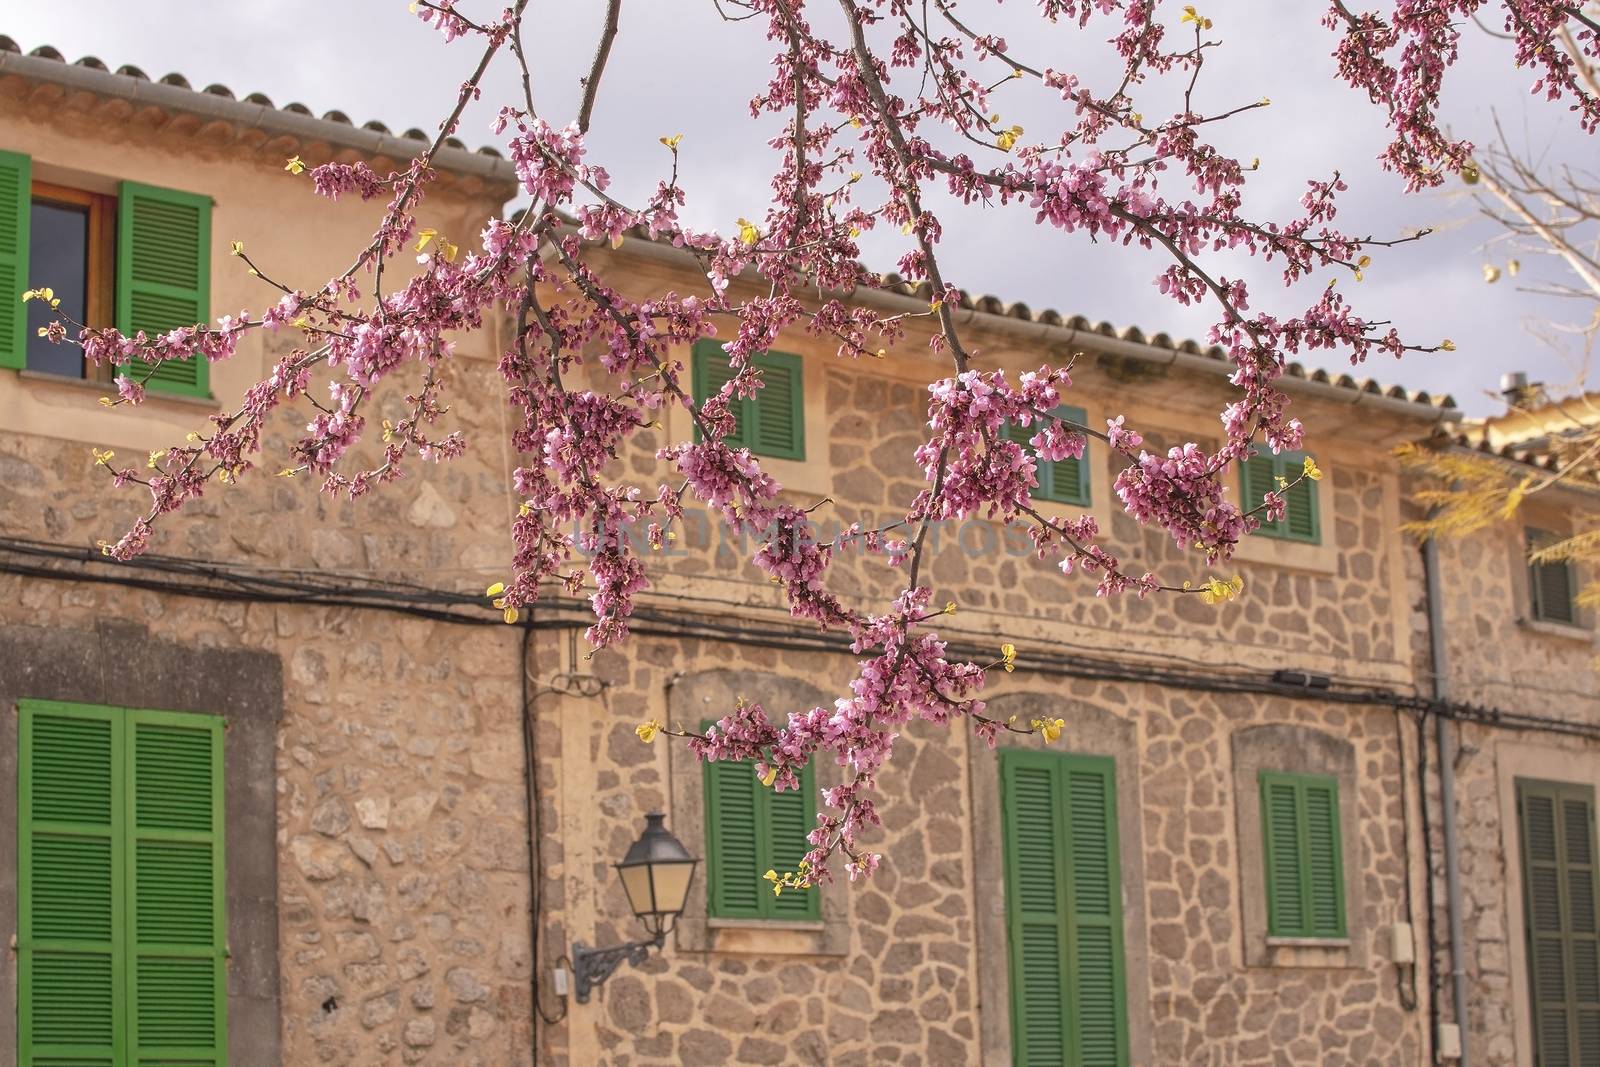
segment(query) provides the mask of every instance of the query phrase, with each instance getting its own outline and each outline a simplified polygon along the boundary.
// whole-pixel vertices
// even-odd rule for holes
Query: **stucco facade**
[[[102,408],[98,386],[0,369],[0,701],[48,699],[250,717],[253,750],[227,756],[230,853],[258,857],[230,885],[230,1064],[1005,1063],[1014,1055],[999,757],[964,730],[911,725],[880,780],[883,866],[871,882],[822,888],[820,921],[787,923],[709,917],[702,875],[665,950],[614,974],[586,1005],[556,996],[552,975],[576,941],[605,946],[640,936],[612,867],[655,810],[696,857],[708,854],[701,770],[679,745],[635,736],[640,721],[688,722],[724,713],[741,696],[780,714],[833,700],[851,681],[854,660],[840,642],[794,624],[774,589],[709,522],[691,521],[661,556],[626,645],[585,657],[583,603],[553,598],[515,628],[459,603],[366,595],[399,582],[460,595],[504,577],[512,499],[496,361],[507,331],[501,322],[464,341],[449,368],[451,419],[474,443],[465,456],[352,503],[319,495],[311,481],[250,476],[163,524],[150,550],[166,569],[102,563],[89,547],[133,518],[140,494],[110,490],[90,446],[141,454],[177,441],[271,366],[285,341],[257,332],[212,373],[212,400],[154,397],[135,412]],[[1244,598],[1217,608],[1190,597],[1096,599],[1091,583],[1031,558],[1018,536],[981,520],[937,530],[927,566],[935,602],[960,605],[941,633],[991,659],[1003,640],[1022,650],[1015,674],[994,673],[986,697],[997,714],[1062,716],[1069,725],[1053,749],[1112,759],[1127,1061],[1132,1064],[1428,1064],[1448,996],[1428,982],[1430,946],[1442,976],[1451,966],[1443,916],[1435,764],[1413,709],[1432,694],[1422,570],[1394,445],[1426,437],[1449,411],[1437,401],[1301,375],[1288,383],[1324,477],[1315,542],[1254,538],[1238,552]],[[0,148],[27,154],[51,181],[107,191],[124,178],[213,197],[212,314],[260,304],[262,289],[225,250],[240,239],[258,261],[319,285],[367,235],[374,210],[316,200],[281,160],[358,156],[333,122],[288,133],[274,127],[57,83],[14,66],[0,71]],[[1507,778],[1554,769],[1600,784],[1600,742],[1463,722],[1458,784],[1473,1047],[1491,1063],[1525,1063],[1529,1022]],[[853,364],[804,334],[781,340],[803,366],[805,457],[768,466],[823,527],[902,513],[922,484],[911,458],[925,418],[925,383],[941,370],[916,332],[883,360]],[[1592,630],[1516,623],[1521,567],[1511,530],[1441,546],[1453,699],[1597,724]],[[1154,444],[1213,437],[1227,389],[1220,367],[1196,349],[976,303],[961,315],[984,364],[1018,371],[1079,355],[1072,398],[1093,423],[1124,410]],[[1302,942],[1268,935],[1258,777],[1261,771],[1311,773],[1338,783],[1345,937]],[[1090,509],[1133,565],[1203,581],[1205,570],[1117,511],[1112,456],[1088,450]],[[510,171],[461,166],[427,200],[423,221],[461,242],[511,197]],[[607,282],[632,294],[684,287],[687,275],[670,253],[634,239],[590,255]],[[857,604],[880,604],[904,578],[877,560],[843,555],[831,580]],[[691,431],[674,411],[605,472],[652,487],[662,473],[654,449]],[[0,939],[16,932],[15,826],[0,827]],[[0,967],[0,1064],[15,1054],[16,953]],[[267,573],[321,581],[325,596],[267,588]],[[1590,497],[1561,501],[1560,521],[1594,521]],[[267,452],[294,439],[296,419],[283,416]],[[80,559],[29,552],[38,544],[85,550]],[[381,397],[373,419],[399,409],[399,392]]]

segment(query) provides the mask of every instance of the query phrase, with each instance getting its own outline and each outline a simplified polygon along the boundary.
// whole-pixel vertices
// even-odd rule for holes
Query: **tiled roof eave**
[[[376,122],[357,127],[339,111],[319,118],[297,104],[280,109],[259,93],[240,100],[225,86],[213,86],[198,92],[177,74],[155,82],[131,66],[113,73],[92,56],[68,64],[54,49],[42,48],[24,55],[9,37],[0,36],[0,78],[15,77],[147,106],[311,142],[323,142],[371,156],[412,159],[426,152],[431,141],[416,131],[397,135]],[[451,137],[434,157],[433,164],[438,169],[495,183],[513,183],[516,179],[513,163],[487,148],[473,152]]]

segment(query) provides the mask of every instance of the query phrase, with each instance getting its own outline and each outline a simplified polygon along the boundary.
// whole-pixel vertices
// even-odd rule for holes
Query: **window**
[[[1032,495],[1038,499],[1083,506],[1091,504],[1086,456],[1082,459],[1069,458],[1057,461],[1036,461],[1036,472],[1038,486]],[[1029,428],[1009,423],[1005,429],[1009,439],[1020,444],[1032,455],[1034,451],[1029,441],[1039,428],[1037,423]],[[1087,424],[1086,412],[1080,408],[1062,405],[1051,411],[1057,417],[1080,426]]]
[[[1517,779],[1516,795],[1521,841],[1524,911],[1537,1063],[1542,1065],[1592,1063],[1600,1056],[1600,922],[1595,861],[1594,792],[1589,786]]]
[[[724,439],[731,448],[747,448],[759,455],[792,460],[805,460],[803,381],[801,359],[796,355],[778,352],[765,352],[755,355],[754,362],[762,371],[764,385],[754,398],[732,400],[729,407],[736,420],[736,430]],[[701,402],[718,391],[734,374],[721,342],[707,339],[696,343],[692,352],[692,380],[694,395]]]
[[[1263,518],[1257,533],[1268,537],[1320,544],[1320,520],[1317,496],[1317,482],[1305,478],[1283,494],[1286,501],[1286,512],[1282,519],[1269,522]],[[1291,483],[1301,476],[1306,452],[1287,452],[1276,455],[1264,452],[1240,464],[1243,495],[1243,508],[1247,511],[1259,506],[1266,493],[1279,490],[1279,478]]]
[[[20,1067],[77,1061],[124,1067],[161,1060],[221,1066],[226,1062],[226,940],[223,860],[222,719],[211,716],[27,701],[20,704],[18,840],[19,852],[18,1022]]]
[[[1269,937],[1300,939],[1343,939],[1347,937],[1337,780],[1332,777],[1262,772],[1260,778]]]
[[[806,837],[815,825],[816,784],[810,763],[802,770],[800,789],[779,792],[762,784],[755,774],[752,761],[717,761],[704,763],[708,913],[710,917],[802,921],[820,920],[820,897],[816,890],[789,890],[774,895],[771,884],[763,877],[766,871],[792,872],[811,847]]]
[[[59,313],[92,326],[114,325],[127,335],[142,329],[149,335],[209,321],[210,199],[125,181],[115,197],[33,180],[31,161],[26,155],[0,151],[0,292],[8,295],[0,304],[0,365],[81,379],[87,373],[81,353],[73,344],[53,344],[38,336],[38,330],[57,317],[43,303],[22,304],[14,298],[27,288],[50,287],[61,302]],[[146,384],[155,391],[202,396],[208,395],[207,363],[202,359],[167,360],[153,371]]]
[[[1575,599],[1577,582],[1572,560],[1529,563],[1531,617],[1537,620],[1573,625],[1579,622]],[[1557,534],[1529,527],[1526,531],[1526,549],[1531,552],[1562,540]]]
[[[1029,1064],[1061,1064],[1073,1067],[1124,1067],[1129,1061],[1113,760],[1109,758],[1006,749],[1000,759],[1014,1062]]]

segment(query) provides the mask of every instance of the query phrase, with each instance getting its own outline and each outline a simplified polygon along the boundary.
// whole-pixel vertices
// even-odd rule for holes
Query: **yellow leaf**
[[[244,251],[244,245],[242,241],[235,240],[230,243],[230,253],[234,256],[241,256]]]
[[[760,239],[760,231],[754,224],[741,217],[737,221],[740,239],[745,246],[754,246]]]
[[[156,450],[149,453],[147,466],[151,469],[156,468],[157,464],[166,453],[165,450]]]
[[[650,743],[663,727],[662,723],[656,720],[649,720],[638,725],[635,731],[640,740],[646,743]]]
[[[661,144],[669,148],[675,150],[682,140],[684,135],[680,133],[669,137],[664,136],[659,139]]]
[[[103,406],[112,407],[117,403],[107,396],[101,396],[98,402]]]
[[[110,461],[114,458],[115,453],[110,450],[104,450],[92,449],[92,453],[95,459],[97,465],[109,465]]]
[[[504,609],[503,614],[504,621],[508,624],[513,624],[518,620],[519,614],[518,609],[514,607],[509,606]]]
[[[441,239],[441,252],[446,262],[450,263],[454,262],[459,252],[459,247],[445,240]]]
[[[1023,127],[1019,125],[1013,125],[1008,129],[1001,132],[996,139],[996,144],[1003,152],[1010,152],[1023,132]]]
[[[414,248],[416,252],[423,252],[427,247],[438,235],[438,231],[431,228],[426,228],[419,231],[418,236],[418,240]]]
[[[1446,338],[1440,344],[1440,349],[1444,351],[1455,351],[1456,347],[1452,340]]]
[[[1320,481],[1324,473],[1318,467],[1312,457],[1306,456],[1303,461],[1303,476],[1314,481]]]
[[[488,597],[496,597],[505,592],[505,586],[503,582],[496,582],[489,586],[486,590],[484,595]]]
[[[615,249],[620,248],[624,242],[624,235],[618,234],[610,242],[612,248]]]
[[[1015,645],[1010,643],[1006,643],[1001,646],[1002,664],[1005,671],[1009,673],[1013,672],[1017,654],[1017,650]]]
[[[770,788],[774,783],[778,773],[778,768],[775,766],[771,766],[768,771],[761,779],[763,786]]]
[[[298,175],[304,172],[306,165],[302,159],[296,154],[288,160],[283,170],[295,175]]]
[[[1483,264],[1482,271],[1484,281],[1489,284],[1493,284],[1499,279],[1501,272],[1499,268],[1491,264]]]

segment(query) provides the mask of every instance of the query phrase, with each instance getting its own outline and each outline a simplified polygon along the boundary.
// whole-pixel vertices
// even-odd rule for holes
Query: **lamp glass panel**
[[[656,910],[650,879],[650,865],[641,864],[636,866],[620,867],[619,871],[630,905],[637,916]]]
[[[655,863],[654,872],[657,910],[668,913],[677,913],[682,911],[685,905],[690,881],[694,867],[694,863]]]

